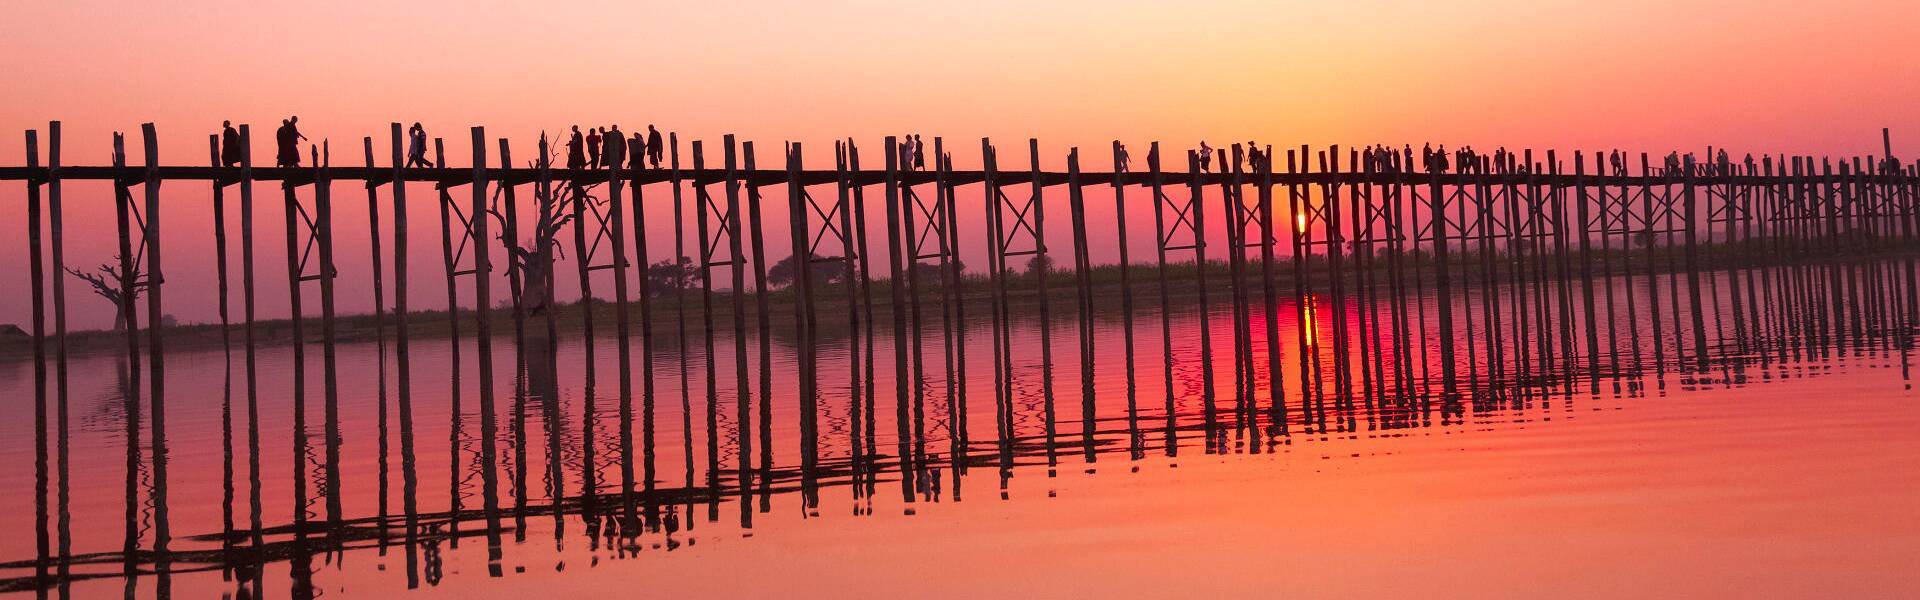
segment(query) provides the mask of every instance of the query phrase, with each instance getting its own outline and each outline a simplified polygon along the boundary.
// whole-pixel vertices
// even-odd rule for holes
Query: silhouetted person
[[[663,145],[662,136],[652,124],[649,123],[646,144],[649,160],[653,168],[658,169],[662,163]]]
[[[1118,170],[1121,172],[1130,172],[1130,156],[1125,145],[1116,143],[1117,153],[1117,158]]]
[[[629,170],[638,171],[645,167],[645,161],[650,152],[645,135],[636,131],[629,140],[627,148],[629,159]]]
[[[585,167],[587,162],[583,144],[583,138],[578,126],[574,125],[567,143],[568,156],[566,164],[568,169],[580,169]]]
[[[912,136],[913,150],[912,154],[913,162],[913,166],[915,170],[924,170],[924,145],[919,135],[916,134]]]
[[[899,167],[902,171],[908,171],[912,170],[912,155],[913,139],[911,134],[904,134],[901,139],[898,146],[894,149]]]
[[[1159,154],[1157,145],[1150,145],[1149,154],[1147,159],[1150,169],[1159,165]]]
[[[605,158],[605,164],[610,168],[618,168],[625,160],[625,145],[626,139],[624,133],[619,130],[618,126],[614,125],[608,130],[603,142],[604,146],[602,151]]]
[[[1202,171],[1206,172],[1210,171],[1210,167],[1213,150],[1205,141],[1201,141],[1198,152],[1199,165]]]
[[[592,128],[590,127],[585,139],[588,157],[591,168],[596,169],[600,168],[602,161],[601,143],[603,139],[599,128]]]
[[[294,167],[299,166],[298,142],[307,139],[297,130],[297,116],[284,120],[282,125],[276,133],[276,137],[278,149],[277,156],[277,165],[283,167]]]
[[[221,163],[227,167],[233,167],[242,162],[242,148],[239,134],[229,121],[223,121],[223,130],[221,138]]]
[[[411,168],[416,166],[433,167],[433,163],[426,158],[426,145],[427,137],[421,124],[416,121],[409,130],[409,150],[406,168]]]

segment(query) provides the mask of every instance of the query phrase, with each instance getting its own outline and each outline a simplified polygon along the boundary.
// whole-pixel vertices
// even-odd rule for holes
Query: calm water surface
[[[1544,354],[1522,354],[1513,315],[1540,313],[1501,295],[1501,352],[1489,350],[1484,295],[1476,285],[1457,301],[1480,329],[1459,332],[1458,395],[1440,393],[1437,345],[1380,343],[1388,368],[1368,373],[1355,332],[1349,394],[1341,394],[1330,316],[1364,322],[1391,303],[1280,303],[1285,422],[1269,401],[1265,316],[1254,301],[1251,400],[1235,389],[1231,307],[1217,300],[1209,324],[1214,353],[1213,411],[1205,403],[1198,313],[1176,304],[1165,335],[1157,305],[1145,293],[1132,332],[1134,386],[1128,388],[1127,324],[1116,311],[1094,319],[1092,410],[1084,406],[1077,324],[1070,306],[1054,315],[1050,395],[1037,321],[1022,317],[1011,325],[1011,403],[996,403],[991,320],[969,307],[965,375],[949,397],[937,304],[929,306],[922,393],[896,403],[893,335],[884,322],[873,342],[874,405],[868,407],[843,335],[820,344],[818,419],[801,419],[796,352],[777,317],[768,368],[773,392],[762,427],[757,337],[746,338],[752,403],[747,406],[745,478],[733,336],[716,336],[713,397],[696,335],[683,388],[676,341],[654,347],[651,412],[639,354],[624,371],[609,327],[589,348],[572,335],[552,354],[522,352],[508,336],[493,340],[491,386],[479,382],[475,341],[416,340],[410,349],[411,457],[403,446],[394,348],[356,343],[337,347],[338,459],[326,453],[325,379],[318,347],[307,351],[305,448],[294,431],[294,364],[290,347],[262,347],[257,359],[258,442],[249,439],[243,352],[177,351],[166,355],[166,502],[158,501],[145,382],[114,355],[72,361],[68,578],[37,580],[32,363],[0,364],[0,398],[12,417],[0,423],[0,554],[7,591],[71,597],[412,596],[515,597],[625,593],[712,596],[1487,596],[1698,597],[1920,597],[1920,414],[1910,380],[1912,337],[1895,310],[1833,310],[1819,293],[1789,293],[1792,268],[1773,270],[1767,303],[1734,313],[1730,273],[1709,275],[1707,368],[1699,368],[1689,320],[1667,309],[1657,327],[1647,303],[1673,306],[1669,282],[1613,281],[1615,311],[1598,346],[1620,351],[1588,363],[1582,336],[1570,361],[1555,337]],[[1846,306],[1898,306],[1898,288],[1848,295]],[[139,446],[128,452],[128,394],[139,394]],[[1847,265],[1863,278],[1897,275],[1896,264]],[[1409,309],[1409,327],[1432,324],[1431,297]],[[483,394],[494,396],[493,419],[481,414]],[[1412,365],[1404,387],[1394,358]],[[172,533],[157,552],[162,520]]]

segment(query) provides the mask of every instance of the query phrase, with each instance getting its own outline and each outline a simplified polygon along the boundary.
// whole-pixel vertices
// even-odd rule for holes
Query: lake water
[[[701,340],[658,342],[645,363],[637,330],[624,366],[610,326],[591,345],[565,330],[554,352],[501,335],[490,343],[492,381],[481,381],[476,340],[414,339],[408,353],[410,422],[401,421],[399,357],[391,344],[341,344],[336,349],[337,426],[329,430],[322,349],[306,346],[303,436],[295,431],[296,364],[290,346],[260,347],[252,384],[258,429],[251,427],[244,351],[173,350],[165,356],[165,486],[156,473],[148,377],[119,356],[75,356],[70,365],[67,503],[60,505],[57,436],[46,463],[37,459],[32,363],[0,363],[0,491],[0,574],[6,591],[65,597],[556,597],[572,595],[924,597],[1244,596],[1585,597],[1920,597],[1920,413],[1911,379],[1913,338],[1902,262],[1884,260],[1703,274],[1702,336],[1669,276],[1601,279],[1592,347],[1578,281],[1564,313],[1550,281],[1534,294],[1456,282],[1454,356],[1440,356],[1434,298],[1421,295],[1396,312],[1390,295],[1277,303],[1282,407],[1270,402],[1267,315],[1256,288],[1245,320],[1252,388],[1236,389],[1233,306],[1216,291],[1206,330],[1212,353],[1212,406],[1208,406],[1199,308],[1183,298],[1163,322],[1157,296],[1143,288],[1131,329],[1106,296],[1092,322],[1087,374],[1073,305],[1057,304],[1049,332],[1051,370],[1043,363],[1043,330],[1027,309],[1007,327],[1009,377],[995,369],[994,323],[984,305],[966,307],[964,379],[950,378],[938,302],[924,308],[920,387],[900,397],[890,316],[855,355],[844,332],[824,335],[817,349],[817,416],[805,419],[791,315],[777,314],[764,368],[751,318],[744,346],[751,403],[741,406],[735,338],[723,320],[709,372]],[[51,471],[46,508],[36,506],[36,472]],[[60,560],[60,515],[69,519],[68,559]],[[53,540],[50,561],[37,561],[40,531]],[[845,323],[839,308],[819,315],[823,325]],[[771,401],[762,405],[761,374],[770,375]],[[1440,364],[1457,366],[1450,394]],[[1347,323],[1343,360],[1334,321]]]

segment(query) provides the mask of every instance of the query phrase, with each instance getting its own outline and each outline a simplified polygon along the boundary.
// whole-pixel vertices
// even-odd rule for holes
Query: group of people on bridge
[[[903,170],[916,171],[925,169],[924,154],[924,146],[918,134],[907,134],[902,137],[898,144],[896,151],[898,163]]]
[[[567,143],[567,169],[592,169],[611,168],[627,163],[627,168],[636,170],[645,168],[647,164],[656,169],[660,168],[664,151],[664,144],[660,132],[650,123],[645,134],[636,131],[630,138],[616,125],[609,127],[589,127],[584,135],[578,125],[572,126]]]
[[[1246,151],[1246,165],[1250,172],[1258,173],[1271,168],[1271,157],[1256,141],[1250,140],[1245,143]],[[1202,140],[1194,151],[1201,172],[1211,172],[1213,156],[1217,150],[1206,141]],[[1238,165],[1229,165],[1227,157],[1224,150],[1218,150],[1221,154],[1221,162],[1222,174]],[[1158,160],[1156,155],[1149,158],[1150,163]]]

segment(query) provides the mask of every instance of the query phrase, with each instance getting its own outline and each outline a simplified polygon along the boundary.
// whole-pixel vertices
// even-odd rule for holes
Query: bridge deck
[[[1427,184],[1437,179],[1442,185],[1507,184],[1570,185],[1655,185],[1691,182],[1697,185],[1734,184],[1755,185],[1849,180],[1860,181],[1863,175],[1738,175],[1685,177],[1680,175],[1507,174],[1415,173],[1275,173],[1271,177],[1274,184]],[[147,167],[61,166],[58,175],[63,180],[120,180],[136,183],[146,180]],[[241,180],[241,169],[200,166],[160,166],[156,173],[161,180],[196,180],[235,183]],[[408,181],[433,183],[450,187],[472,183],[474,170],[470,168],[405,168],[402,174]],[[382,167],[327,167],[328,176],[335,181],[356,181],[382,185],[393,181],[394,169]],[[317,173],[314,167],[254,167],[251,176],[256,181],[275,181],[310,184]],[[1225,184],[1234,174],[1164,171],[1160,180],[1163,185],[1186,185],[1196,176],[1202,184]],[[494,168],[486,169],[488,182],[533,183],[541,177],[539,168]],[[609,177],[608,170],[553,169],[548,172],[554,182],[604,183]],[[781,185],[789,180],[785,170],[760,169],[755,171],[737,170],[734,177],[752,186]],[[45,180],[50,176],[48,167],[0,167],[0,180]],[[726,180],[725,169],[679,169],[682,180],[695,184],[713,184]],[[806,186],[832,184],[839,178],[834,170],[802,170],[797,178]],[[996,180],[1002,185],[1027,185],[1034,179],[1031,171],[1018,170],[996,172]],[[670,182],[675,174],[669,169],[647,169],[636,172],[642,184]],[[951,171],[948,179],[957,186],[984,182],[985,171]],[[877,185],[886,182],[885,170],[861,170],[853,174],[856,185]],[[1111,185],[1117,174],[1110,172],[1083,172],[1079,174],[1081,185]],[[905,183],[918,185],[936,182],[934,171],[903,172]],[[1047,171],[1038,174],[1044,186],[1068,184],[1068,173]],[[1149,185],[1152,178],[1148,172],[1127,172],[1126,185]],[[1915,176],[1904,174],[1896,176],[1867,176],[1879,181],[1911,182]],[[1243,183],[1257,183],[1259,175],[1249,173],[1238,175]],[[622,172],[623,179],[636,178],[635,172]]]

